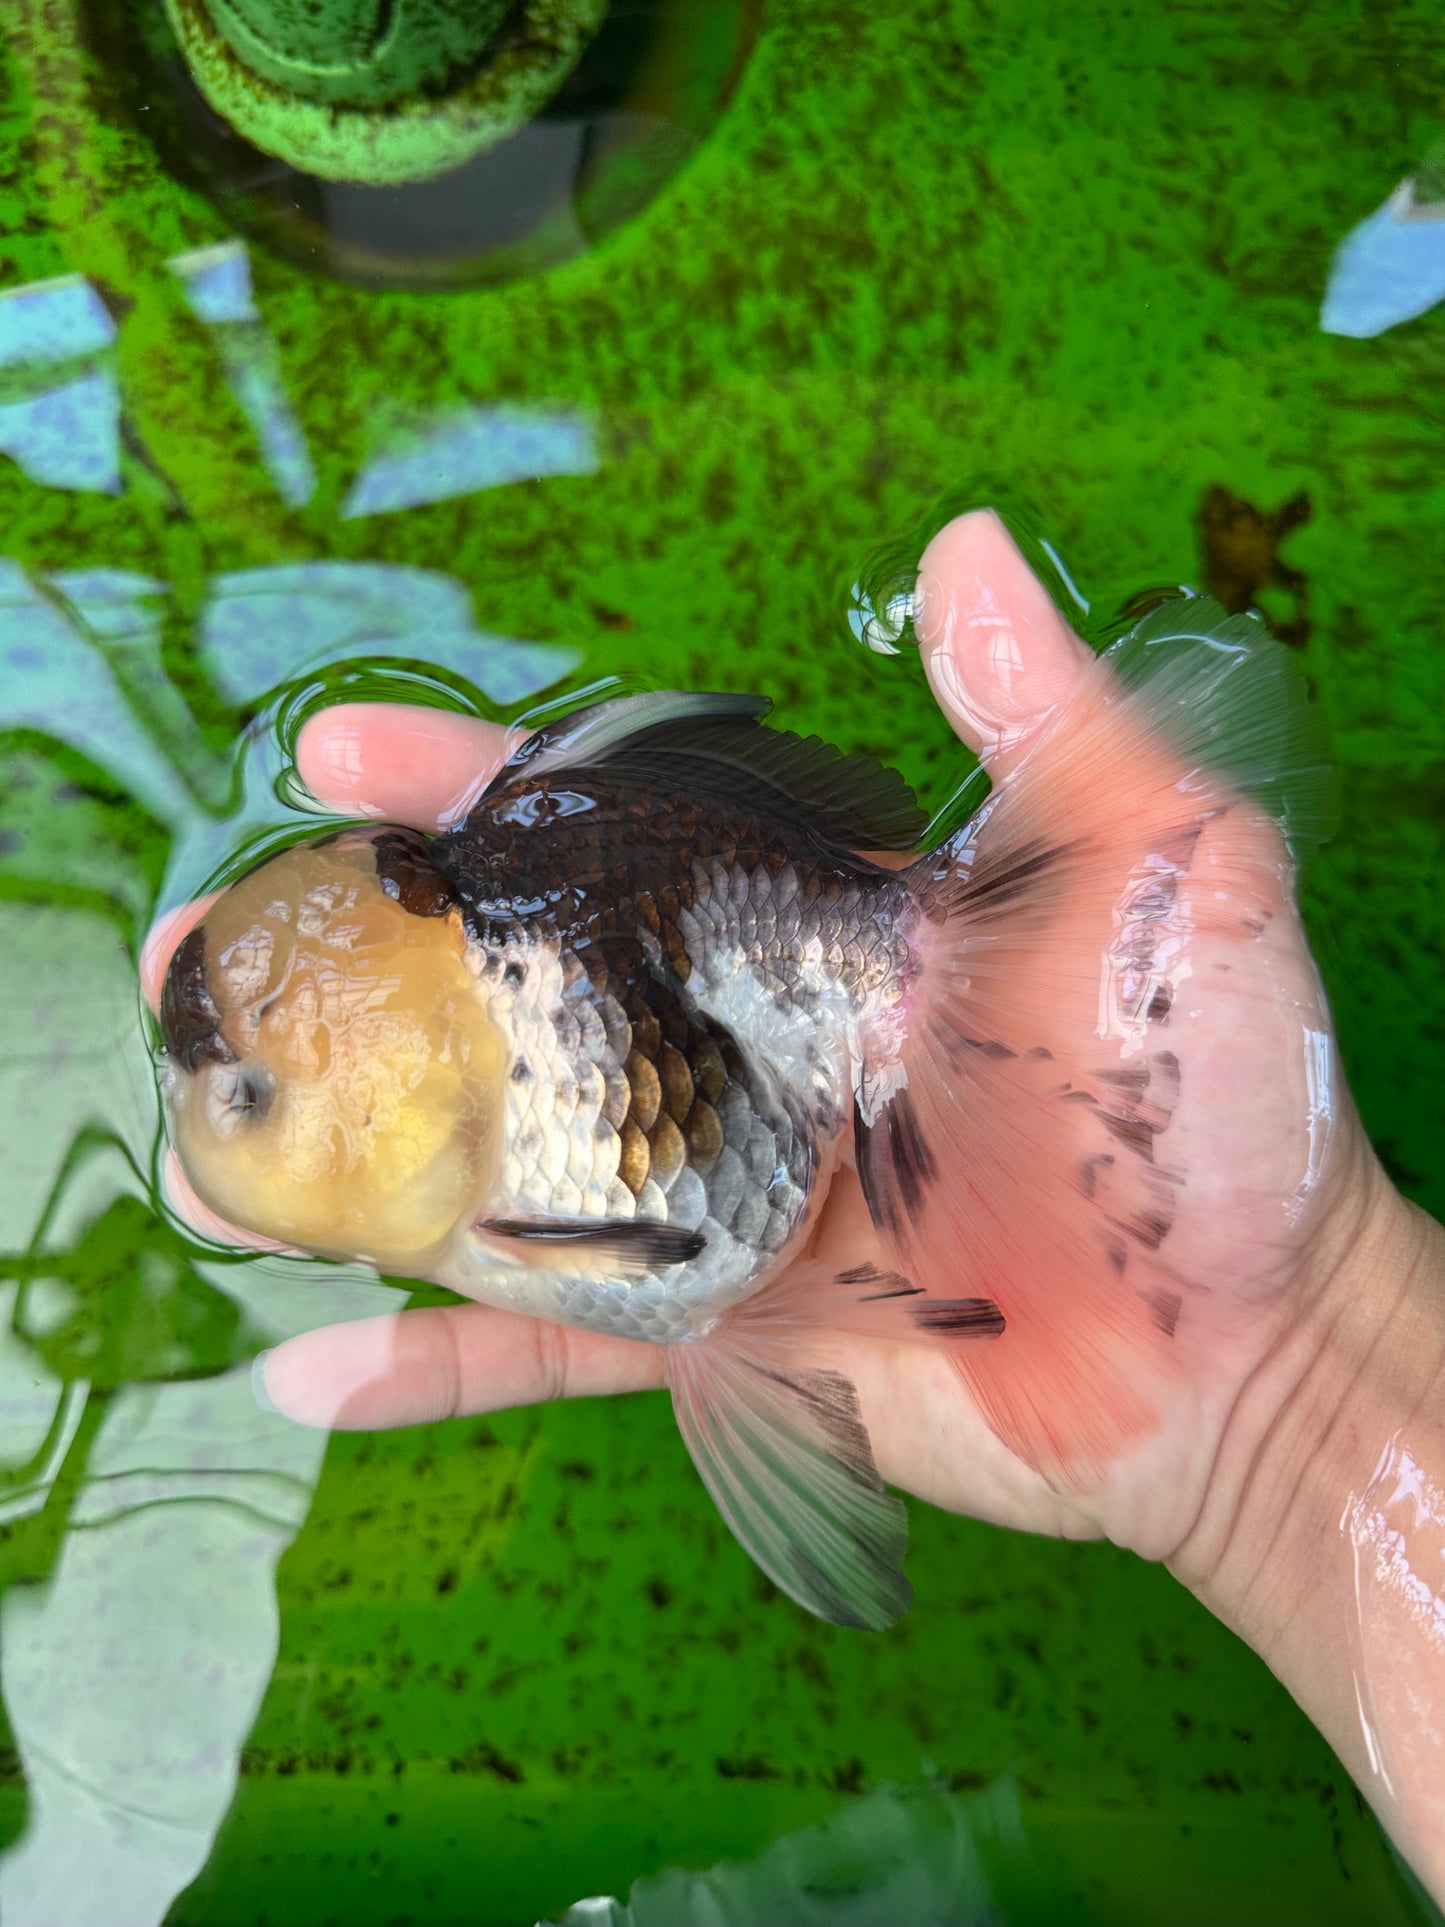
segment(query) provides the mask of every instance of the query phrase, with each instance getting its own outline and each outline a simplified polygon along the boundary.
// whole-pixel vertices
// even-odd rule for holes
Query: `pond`
[[[157,1187],[160,1115],[135,963],[149,923],[254,841],[302,820],[287,751],[298,717],[336,694],[412,696],[506,719],[601,681],[766,692],[784,724],[893,761],[939,810],[970,772],[912,657],[861,647],[849,592],[871,554],[914,538],[943,500],[1000,500],[1047,543],[1082,623],[1159,584],[1193,584],[1263,613],[1305,666],[1343,774],[1342,826],[1306,878],[1305,910],[1365,1123],[1397,1184],[1442,1213],[1444,660],[1441,650],[1445,185],[1431,159],[1445,93],[1445,26],[1424,4],[1156,4],[689,0],[476,7],[482,50],[429,39],[431,10],[336,6],[337,64],[314,17],[264,0],[11,0],[0,53],[0,1457],[0,1910],[8,1927],[224,1927],[625,1920],[1408,1924],[1431,1917],[1344,1771],[1263,1665],[1165,1574],[1109,1547],[1030,1540],[911,1504],[913,1612],[884,1636],[818,1625],[755,1573],[706,1500],[660,1392],[329,1441],[257,1406],[249,1361],[284,1334],[406,1302],[407,1281],[207,1246],[170,1215]],[[253,87],[232,56],[284,23]]]

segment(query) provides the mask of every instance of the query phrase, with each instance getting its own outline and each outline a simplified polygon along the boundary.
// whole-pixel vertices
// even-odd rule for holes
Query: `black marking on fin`
[[[1098,1115],[1111,1135],[1134,1151],[1146,1162],[1152,1162],[1154,1153],[1154,1129],[1140,1118],[1121,1116],[1101,1110]]]
[[[1099,1080],[1115,1088],[1137,1096],[1142,1094],[1149,1082],[1149,1072],[1146,1066],[1130,1064],[1101,1069],[1095,1073]]]
[[[1168,1016],[1172,1003],[1172,991],[1167,985],[1161,984],[1155,989],[1146,1012],[1147,1021],[1162,1022]]]
[[[1145,1248],[1151,1250],[1158,1250],[1171,1226],[1172,1219],[1159,1211],[1139,1211],[1130,1221],[1111,1217],[1109,1222],[1117,1229]]]
[[[1006,1061],[1015,1059],[1019,1053],[999,1040],[973,1037],[961,1032],[946,1018],[940,1016],[933,1018],[931,1025],[933,1033],[956,1060],[966,1051],[975,1052],[992,1061]]]
[[[765,1371],[765,1376],[794,1392],[823,1427],[831,1449],[853,1479],[869,1490],[880,1492],[885,1488],[873,1458],[871,1444],[854,1384],[845,1374],[821,1368],[785,1374]]]
[[[921,1295],[922,1288],[913,1284],[908,1278],[895,1271],[885,1271],[870,1263],[837,1274],[836,1283],[850,1285],[867,1285],[877,1287],[860,1295],[857,1302],[868,1303]]]
[[[571,1220],[567,1219],[530,1220],[504,1219],[482,1220],[477,1229],[492,1236],[549,1244],[569,1244],[587,1247],[600,1258],[612,1258],[634,1267],[680,1264],[699,1256],[707,1244],[702,1232],[646,1220],[612,1219]]]
[[[1015,851],[1002,854],[995,865],[987,861],[977,862],[967,876],[963,889],[963,900],[971,911],[985,909],[993,914],[1026,895],[1034,881],[1067,856],[1071,856],[1082,847],[1080,843],[1057,845],[1037,839]]]
[[[910,1315],[919,1330],[938,1337],[997,1338],[1006,1330],[1006,1318],[996,1303],[988,1298],[975,1297],[949,1300],[933,1299],[913,1308]]]
[[[885,1279],[894,1275],[883,1271],[870,1261],[836,1273],[835,1282],[844,1285],[864,1284]]]
[[[919,1128],[908,1091],[900,1089],[888,1102],[878,1123],[868,1126],[859,1115],[855,1117],[855,1147],[860,1183],[874,1223],[894,1235],[901,1233],[905,1221],[919,1214],[927,1188],[936,1175],[936,1164]]]
[[[880,1498],[886,1490],[876,1466],[856,1389],[850,1379],[834,1371],[814,1368],[789,1377],[770,1375],[793,1392],[820,1428],[830,1453],[859,1492]],[[785,1550],[797,1580],[816,1610],[835,1623],[865,1626],[869,1623],[848,1602],[827,1569],[801,1544],[791,1540]],[[886,1518],[854,1527],[858,1549],[885,1598],[898,1600],[900,1611],[911,1601],[911,1590],[896,1567],[898,1556]]]
[[[1088,1199],[1093,1199],[1096,1193],[1099,1168],[1107,1169],[1115,1163],[1113,1154],[1101,1153],[1082,1159],[1078,1169],[1078,1181],[1081,1192]]]
[[[1155,1287],[1142,1293],[1149,1306],[1155,1324],[1166,1337],[1174,1338],[1183,1299],[1180,1294]]]

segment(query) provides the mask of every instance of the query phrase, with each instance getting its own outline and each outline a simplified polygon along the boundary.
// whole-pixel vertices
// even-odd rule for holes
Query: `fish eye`
[[[207,1118],[217,1135],[228,1138],[244,1123],[258,1123],[268,1114],[275,1095],[275,1079],[262,1067],[253,1063],[216,1065],[208,1075],[205,1102]]]

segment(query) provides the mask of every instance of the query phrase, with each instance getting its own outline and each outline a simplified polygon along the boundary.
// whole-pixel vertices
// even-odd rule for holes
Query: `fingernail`
[[[268,1349],[257,1354],[252,1362],[251,1381],[253,1397],[258,1407],[269,1415],[282,1416],[280,1409],[271,1398],[267,1389],[265,1376],[267,1364],[272,1355],[272,1351]]]

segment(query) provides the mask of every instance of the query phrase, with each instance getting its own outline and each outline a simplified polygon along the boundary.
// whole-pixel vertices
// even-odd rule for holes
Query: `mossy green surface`
[[[465,583],[479,629],[580,651],[583,671],[770,692],[784,721],[890,757],[940,805],[966,770],[909,661],[870,657],[848,637],[845,594],[862,557],[945,493],[999,477],[1099,601],[1203,574],[1195,517],[1211,483],[1269,511],[1303,489],[1312,513],[1284,545],[1309,587],[1304,665],[1327,718],[1344,785],[1341,829],[1309,873],[1306,907],[1366,1125],[1400,1183],[1445,1212],[1445,897],[1443,310],[1366,342],[1321,335],[1318,308],[1334,247],[1416,164],[1434,135],[1445,78],[1445,28],[1425,4],[1157,6],[773,4],[730,110],[682,175],[599,250],[542,279],[463,295],[372,294],[314,279],[252,251],[254,296],[319,477],[309,504],[288,509],[167,258],[226,237],[206,200],[167,181],[112,83],[87,63],[62,0],[25,0],[0,71],[0,286],[77,271],[105,290],[124,417],[122,494],[47,488],[0,458],[3,551],[36,579],[76,568],[134,570],[169,589],[155,657],[171,691],[152,726],[199,818],[225,796],[224,762],[240,724],[195,645],[217,575],[320,558],[424,566]],[[1018,1778],[1037,1891],[1015,1896],[1010,1919],[1390,1923],[1417,1918],[1342,1770],[1263,1668],[1165,1576],[1107,1548],[1046,1545],[913,1507],[915,1612],[881,1640],[819,1627],[761,1586],[706,1504],[662,1400],[642,1398],[332,1444],[306,1527],[280,1565],[281,1651],[210,1866],[170,1916],[179,1923],[524,1922],[672,1863],[751,1855],[882,1780]],[[159,881],[165,830],[28,721],[6,750],[0,894],[31,902],[46,877],[78,932],[135,934]],[[371,517],[342,514],[357,473],[420,421],[502,401],[565,409],[591,421],[597,466]],[[22,1253],[34,1231],[33,1199],[10,1192],[0,1249]],[[164,890],[177,898],[202,880],[198,843],[176,841]],[[0,1825],[18,1826],[26,1796],[17,1776],[0,1783]],[[40,810],[34,784],[71,786]]]

